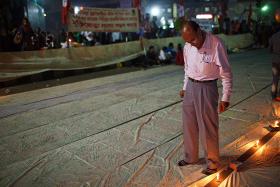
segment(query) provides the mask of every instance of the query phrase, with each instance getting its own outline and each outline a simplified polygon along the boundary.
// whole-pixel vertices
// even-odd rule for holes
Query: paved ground
[[[182,67],[174,66],[165,66],[145,70],[67,84],[60,86],[31,91],[0,97],[0,186],[142,186],[183,186],[188,185],[204,177],[200,172],[203,166],[199,164],[182,168],[177,167],[174,163],[182,157],[181,102],[177,92],[182,88],[183,72]],[[276,118],[277,113],[270,100],[271,67],[269,60],[269,54],[263,49],[230,55],[230,60],[233,68],[234,80],[234,87],[230,110],[220,115],[220,143],[221,149],[236,139],[258,126],[258,121]]]

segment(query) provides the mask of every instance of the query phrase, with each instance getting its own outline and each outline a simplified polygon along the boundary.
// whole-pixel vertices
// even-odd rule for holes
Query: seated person
[[[174,49],[174,44],[171,42],[170,42],[167,49],[167,52],[171,54],[172,58],[175,58],[176,56],[176,51]]]
[[[176,60],[176,65],[179,65],[184,66],[184,62],[183,51],[181,43],[180,45],[179,43],[177,47]]]
[[[170,63],[171,58],[171,54],[169,53],[168,52],[167,48],[165,45],[160,51],[159,56],[160,57],[158,57],[161,64],[166,64]]]
[[[151,65],[159,64],[159,61],[157,53],[154,46],[150,46],[146,54],[146,57],[147,65],[153,66]]]

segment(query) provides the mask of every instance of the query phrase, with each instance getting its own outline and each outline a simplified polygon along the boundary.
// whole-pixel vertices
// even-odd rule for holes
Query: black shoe
[[[209,175],[211,175],[217,172],[217,169],[213,169],[207,168],[203,170],[202,173],[208,176]]]
[[[181,160],[177,162],[177,165],[180,166],[185,166],[191,164],[189,163],[184,160]]]

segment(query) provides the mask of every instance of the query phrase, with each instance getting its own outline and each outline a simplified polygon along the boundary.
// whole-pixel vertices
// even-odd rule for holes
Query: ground
[[[70,83],[58,86],[28,91],[0,97],[0,186],[118,186],[187,186],[205,177],[201,172],[204,162],[185,167],[176,167],[176,161],[183,158],[181,108],[182,103],[178,94],[183,85],[183,70],[181,66],[169,65],[137,71]],[[230,109],[220,115],[220,147],[222,152],[245,134],[249,133],[259,126],[261,121],[270,121],[276,119],[278,114],[276,108],[270,99],[271,71],[270,54],[265,50],[254,50],[230,55],[234,79],[234,86]],[[219,81],[219,89],[221,93],[221,85]],[[201,159],[204,154],[200,151]]]

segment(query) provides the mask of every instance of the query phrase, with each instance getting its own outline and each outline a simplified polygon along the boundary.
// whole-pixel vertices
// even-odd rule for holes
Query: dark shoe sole
[[[177,162],[177,165],[180,166],[185,166],[191,164],[189,163],[184,160],[181,160]]]

